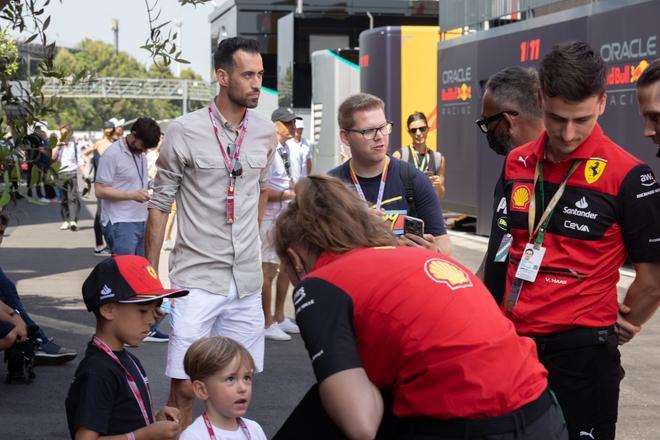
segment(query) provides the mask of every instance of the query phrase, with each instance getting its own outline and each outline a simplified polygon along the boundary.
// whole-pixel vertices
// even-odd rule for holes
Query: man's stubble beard
[[[258,104],[258,98],[253,102],[246,97],[240,96],[236,93],[232,87],[231,82],[228,87],[228,97],[231,102],[236,105],[242,107],[250,109],[256,108]]]
[[[492,132],[490,131],[486,134],[488,146],[498,155],[505,156],[515,147],[508,136],[499,134],[496,131]]]

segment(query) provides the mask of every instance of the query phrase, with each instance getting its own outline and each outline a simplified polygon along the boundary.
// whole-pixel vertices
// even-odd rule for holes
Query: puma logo
[[[593,434],[594,428],[593,428],[588,432],[584,431],[580,431],[579,436],[581,437],[583,436],[588,437],[594,440],[595,440],[595,438]]]
[[[526,160],[527,160],[529,156],[519,156],[518,159],[519,162],[522,162],[525,167],[527,167]]]

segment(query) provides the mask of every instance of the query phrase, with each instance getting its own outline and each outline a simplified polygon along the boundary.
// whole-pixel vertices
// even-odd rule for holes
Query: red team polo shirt
[[[566,159],[558,163],[544,159],[545,202],[546,206],[575,160],[582,160],[568,181],[566,189],[553,213],[543,244],[547,248],[535,283],[525,282],[517,304],[512,313],[507,313],[521,335],[541,335],[570,329],[576,327],[603,327],[615,324],[618,309],[616,285],[619,279],[619,270],[628,255],[633,263],[660,261],[660,188],[650,167],[617,145],[604,135],[600,126],[596,125],[590,136]],[[548,136],[545,132],[537,140],[512,150],[507,157],[505,164],[505,191],[508,203],[509,226],[514,239],[511,247],[506,289],[508,293],[525,245],[529,242],[528,215],[536,163],[543,158]],[[540,196],[537,183],[536,200],[536,226],[542,213]]]
[[[414,247],[357,249],[341,255],[322,254],[313,269],[296,289],[293,296],[297,320],[318,381],[344,370],[362,367],[375,386],[393,393],[393,412],[400,417],[428,416],[439,419],[491,417],[508,413],[536,399],[547,387],[547,372],[537,359],[536,347],[532,340],[518,336],[511,322],[502,315],[486,288],[463,266],[439,254]]]

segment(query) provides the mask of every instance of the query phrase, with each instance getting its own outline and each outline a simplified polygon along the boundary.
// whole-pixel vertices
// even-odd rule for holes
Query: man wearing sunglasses
[[[499,155],[506,156],[513,148],[527,143],[535,139],[543,132],[544,128],[541,111],[538,103],[537,94],[540,86],[537,73],[534,69],[516,66],[505,69],[493,75],[486,84],[482,102],[482,116],[476,123],[481,132],[485,134],[489,147]],[[495,186],[492,222],[488,250],[476,274],[483,281],[498,303],[502,300],[505,288],[507,260],[497,253],[504,239],[509,236],[506,220],[507,211],[502,176]]]
[[[346,99],[340,106],[338,112],[341,141],[351,149],[352,158],[328,173],[339,178],[355,188],[361,198],[371,207],[383,212],[385,219],[392,222],[393,228],[396,234],[404,215],[417,217],[424,221],[424,233],[422,237],[408,233],[400,236],[400,242],[405,245],[422,247],[447,254],[451,253],[451,248],[438,198],[430,182],[423,173],[406,162],[400,161],[388,155],[389,135],[392,131],[393,124],[385,118],[385,103],[378,97],[368,94],[356,94]]]

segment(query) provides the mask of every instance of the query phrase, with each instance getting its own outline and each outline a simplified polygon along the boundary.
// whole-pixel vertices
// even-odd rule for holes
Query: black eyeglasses
[[[424,126],[422,127],[410,128],[408,129],[409,133],[414,134],[418,131],[422,133],[426,133],[428,130],[428,126]]]
[[[488,132],[488,124],[497,120],[499,120],[505,115],[503,114],[508,114],[514,116],[518,116],[518,112],[514,111],[503,111],[492,116],[480,119],[475,122],[476,124],[482,132],[482,133],[487,134]]]
[[[377,133],[380,132],[384,136],[391,134],[393,127],[393,122],[387,121],[386,123],[378,127],[374,128],[370,128],[362,130],[354,129],[344,129],[345,131],[350,132],[360,133],[366,140],[371,140],[375,139]]]

